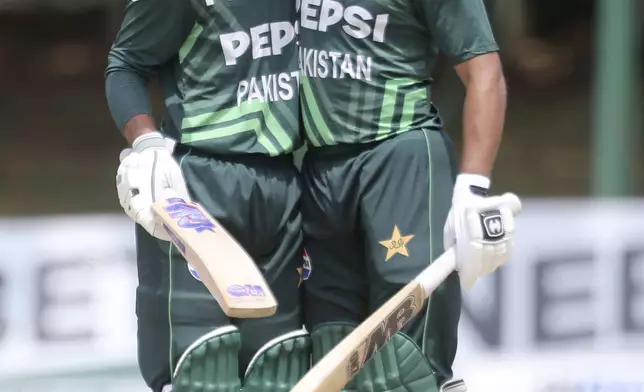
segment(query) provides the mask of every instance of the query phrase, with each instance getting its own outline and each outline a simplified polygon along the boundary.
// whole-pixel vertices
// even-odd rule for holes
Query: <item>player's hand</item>
[[[134,142],[132,147],[122,151],[120,155],[120,165],[117,171],[116,182],[120,204],[128,216],[147,230],[154,237],[167,241],[171,239],[161,225],[156,223],[152,207],[152,203],[171,197],[180,197],[186,200],[190,199],[180,167],[172,155],[174,144],[172,139],[164,138],[158,131],[139,136]]]
[[[487,196],[489,180],[482,176],[466,174],[460,174],[457,178],[454,190],[452,206],[444,227],[444,242],[445,250],[455,245],[456,255],[456,263],[462,286],[467,289],[473,287],[477,280],[481,277],[491,273],[509,260],[514,247],[513,236],[515,228],[515,216],[521,211],[521,203],[516,195],[508,193],[501,196]]]

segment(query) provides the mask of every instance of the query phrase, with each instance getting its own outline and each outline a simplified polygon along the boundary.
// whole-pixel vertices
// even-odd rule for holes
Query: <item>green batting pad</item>
[[[255,354],[248,367],[245,374],[243,392],[288,392],[310,368],[310,359],[311,345],[308,333],[302,329],[278,337],[268,342]]]
[[[179,360],[175,369],[172,386],[172,392],[239,392],[241,387],[238,370],[238,354],[241,344],[239,331],[232,325],[218,328],[196,340],[183,354]]]
[[[367,362],[365,366],[343,390],[345,392],[438,392],[438,387],[434,371],[416,343],[403,333],[397,332],[386,345]],[[314,363],[327,353],[356,327],[348,323],[329,323],[318,326],[311,334],[313,346],[313,357]]]

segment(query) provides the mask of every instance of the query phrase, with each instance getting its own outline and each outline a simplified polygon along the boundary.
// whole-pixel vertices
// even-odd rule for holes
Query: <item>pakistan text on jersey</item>
[[[238,83],[237,94],[237,105],[247,102],[249,103],[255,100],[262,102],[287,101],[297,97],[297,93],[299,86],[299,71],[293,71],[274,74],[269,74],[251,78],[247,80],[243,80]]]
[[[372,57],[368,56],[313,49],[299,47],[299,56],[300,68],[305,76],[315,78],[324,78],[341,79],[347,78],[371,81],[372,75]]]

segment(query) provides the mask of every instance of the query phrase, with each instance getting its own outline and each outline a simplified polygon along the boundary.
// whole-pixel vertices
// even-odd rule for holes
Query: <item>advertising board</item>
[[[644,200],[596,203],[580,200],[527,200],[518,222],[515,254],[511,262],[492,275],[479,282],[471,292],[466,293],[460,332],[459,350],[455,367],[457,375],[465,378],[471,392],[644,392]],[[126,217],[116,214],[0,220],[0,324],[0,381],[6,390],[26,392],[52,391],[59,386],[68,391],[82,391],[93,385],[105,392],[137,392],[146,390],[137,372],[136,345],[135,288],[137,283],[133,225]]]

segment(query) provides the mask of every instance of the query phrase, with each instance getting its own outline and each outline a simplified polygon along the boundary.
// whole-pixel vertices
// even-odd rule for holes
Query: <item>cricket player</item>
[[[457,348],[457,330],[461,308],[461,284],[470,288],[479,277],[491,272],[507,261],[512,249],[513,215],[506,221],[488,221],[494,240],[483,235],[479,213],[511,208],[500,196],[488,196],[491,174],[501,139],[506,105],[506,87],[496,44],[482,0],[302,0],[298,3],[302,115],[308,149],[302,163],[303,189],[302,209],[305,244],[311,268],[305,284],[305,325],[311,334],[314,363],[446,249],[456,244],[458,272],[451,275],[432,296],[426,308],[386,345],[346,388],[358,392],[465,390],[463,382],[448,382],[453,376],[452,366]],[[463,112],[463,148],[459,163],[438,111],[431,101],[432,72],[440,52],[450,60],[467,91]]]
[[[120,30],[110,51],[106,73],[106,95],[113,118],[132,148],[122,151],[116,186],[122,208],[136,224],[139,287],[137,291],[138,355],[142,376],[153,391],[240,391],[286,392],[308,370],[310,359],[310,345],[303,324],[299,290],[302,259],[301,216],[298,207],[301,191],[291,152],[302,144],[299,132],[298,66],[295,32],[296,9],[290,0],[263,2],[247,0],[128,0]],[[200,202],[241,243],[259,265],[279,303],[277,314],[264,319],[229,320],[153,219],[151,204],[170,194]],[[165,101],[165,116],[160,128],[152,115],[148,87],[153,79],[157,79]]]

